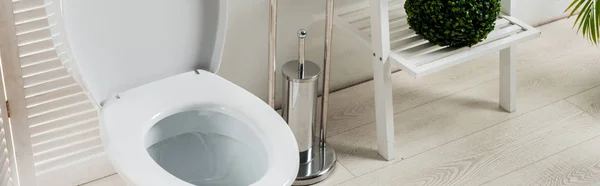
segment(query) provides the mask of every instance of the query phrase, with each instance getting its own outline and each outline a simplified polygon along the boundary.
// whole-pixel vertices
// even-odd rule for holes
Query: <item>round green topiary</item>
[[[408,24],[415,32],[431,42],[438,45],[445,46],[471,46],[486,39],[487,35],[494,29],[496,19],[500,12],[500,0],[406,0],[405,7],[408,18]]]

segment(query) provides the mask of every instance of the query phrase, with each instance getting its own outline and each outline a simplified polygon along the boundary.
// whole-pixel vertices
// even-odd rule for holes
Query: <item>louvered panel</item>
[[[1,165],[0,172],[0,178],[2,186],[7,185],[12,185],[12,171],[10,167],[9,154],[5,146],[1,152],[0,158],[2,161],[0,164]]]
[[[0,179],[2,182],[2,186],[8,185],[8,181],[9,183],[11,178],[11,173],[10,166],[8,161],[1,163]],[[2,152],[3,155],[8,154],[7,152]]]
[[[9,170],[10,169],[9,165],[10,161],[8,159],[9,156],[8,151],[4,150],[3,149],[0,153],[0,157],[2,161],[0,163],[2,166],[2,168],[0,172],[0,176],[5,177],[10,177],[9,175],[5,175]]]
[[[31,129],[31,135],[33,136],[41,134],[54,130],[60,129],[60,128],[68,126],[72,124],[76,124],[82,122],[84,122],[90,119],[95,119],[97,112],[94,108],[93,110],[89,110],[77,112],[63,117],[62,118],[39,125],[31,126],[30,131]]]
[[[27,55],[22,55],[20,61],[21,59],[21,66],[24,67],[41,63],[57,59],[57,55],[53,48],[47,48],[49,49],[44,49],[39,51],[35,53],[31,53]]]
[[[58,148],[71,145],[88,139],[99,137],[100,135],[99,126],[96,126],[80,131],[62,136],[56,136],[45,141],[32,142],[34,155],[38,154]],[[45,161],[42,159],[37,159],[37,161]]]
[[[12,186],[13,185],[12,182],[12,178],[10,177],[6,177],[2,179],[2,183],[0,183],[4,186],[4,185],[8,186]],[[9,170],[7,174],[10,175],[11,173]]]
[[[53,31],[59,30],[55,23],[61,23],[53,13],[53,9],[60,11],[59,5],[50,0],[14,0],[13,6],[21,70],[25,98],[28,132],[31,138],[35,170],[35,174],[41,179],[40,175],[57,175],[66,174],[73,175],[73,180],[60,179],[55,183],[44,183],[51,185],[63,185],[83,181],[76,177],[84,177],[88,179],[104,176],[112,171],[105,158],[100,137],[97,114],[97,110],[81,87],[69,73],[71,66],[64,66],[69,61],[68,50],[61,42],[62,34]],[[72,168],[78,169],[89,165],[100,169],[89,175],[72,170]]]
[[[43,19],[47,19],[47,17],[45,7],[40,7],[32,9],[20,12],[16,12],[14,16],[15,24],[17,25],[26,23],[34,21]]]
[[[9,162],[10,162],[8,158],[9,158],[8,153],[9,152],[5,150],[7,148],[5,147],[1,148],[4,149],[4,150],[0,151],[1,152],[0,155],[0,164],[4,165],[5,163],[8,167]],[[1,177],[4,174],[0,174]],[[1,171],[6,171],[4,170],[0,170]]]
[[[44,6],[44,0],[19,0],[21,1],[17,1],[13,2],[13,8],[14,12],[20,12],[34,8]]]
[[[29,125],[32,126],[40,125],[49,123],[56,120],[66,117],[74,113],[90,110],[95,110],[95,107],[89,102],[83,102],[85,103],[81,103],[64,108],[62,108],[48,112],[44,114],[36,116],[29,118]]]
[[[12,174],[11,165],[10,167],[11,162],[9,154],[9,149],[7,145],[8,145],[6,137],[8,136],[5,131],[6,126],[5,125],[3,117],[5,117],[2,112],[4,111],[0,109],[0,114],[3,114],[0,118],[0,165],[3,165],[0,169],[0,183],[2,186],[7,185],[12,185]],[[4,96],[4,93],[0,93],[0,96]],[[0,81],[4,78],[0,77]],[[1,86],[0,84],[0,88],[3,88],[2,84]],[[2,98],[0,98],[0,100],[5,100]]]
[[[12,184],[13,186],[12,181],[10,177],[6,177],[8,178],[3,179],[2,183],[3,185],[12,186]],[[9,172],[10,174],[10,171]]]
[[[9,185],[13,185],[12,182],[12,175],[13,177],[12,171],[10,167],[11,162],[9,158],[10,158],[10,155],[8,151],[8,146],[6,139],[7,134],[6,136],[4,129],[4,123],[1,118],[0,121],[0,133],[0,166],[1,164],[0,171],[0,183],[2,186]]]
[[[43,73],[56,70],[58,69],[62,69],[62,65],[60,61],[61,60],[55,59],[53,60],[52,60],[34,65],[27,66],[22,68],[22,75],[25,79],[26,78]]]
[[[0,137],[1,137],[0,147],[0,151],[6,151],[7,147],[7,144],[5,139],[5,135],[3,133]],[[1,158],[0,156],[0,160],[4,161],[8,161],[7,157],[2,156]]]
[[[83,90],[82,89],[79,85],[75,84],[73,84],[73,85],[65,87],[62,88],[48,93],[35,96],[29,97],[26,99],[26,103],[27,107],[31,107],[38,106],[36,105],[47,103],[64,97],[71,96],[77,94],[83,94]]]
[[[11,166],[14,156],[10,156],[13,154],[8,151],[13,149],[8,147],[9,143],[7,141],[7,137],[10,137],[10,134],[6,134],[5,129],[8,129],[8,125],[7,127],[4,122],[7,116],[3,113],[1,113],[5,111],[0,110],[0,166],[1,164],[0,171],[0,185],[5,186],[12,186],[13,184],[12,182],[13,176],[17,176],[11,171]],[[0,97],[0,102],[4,102],[4,92],[0,92],[1,99]],[[3,85],[0,83],[0,89],[3,89]],[[0,81],[3,81],[3,77],[0,77]],[[3,108],[6,105],[2,105]]]
[[[17,38],[17,42],[22,44],[22,45],[40,41],[47,39],[51,39],[51,33],[46,30],[48,29],[41,29],[43,30],[38,30],[36,31],[23,33],[23,34],[18,36]]]
[[[58,139],[40,144],[34,146],[34,156],[36,160],[36,164],[44,164],[55,161],[63,159],[62,161],[67,161],[70,159],[72,161],[77,161],[77,159],[71,159],[69,158],[73,156],[90,149],[88,148],[100,145],[101,147],[101,140],[98,127],[93,130],[84,131],[74,134]]]
[[[12,179],[10,177],[6,179],[1,183],[6,185],[8,186],[11,186],[15,184],[12,183]]]
[[[24,44],[20,44],[18,48],[21,55],[26,56],[30,54],[33,54],[38,53],[42,51],[45,51],[49,49],[54,49],[55,46],[53,40],[52,42],[52,38],[47,38],[47,39],[36,42]]]
[[[57,80],[65,78],[70,78],[70,76],[63,67],[59,69],[57,69],[43,73],[38,74],[33,76],[26,77],[24,76],[23,84],[25,89],[32,87],[44,84],[45,83],[50,83]]]
[[[43,94],[50,93],[72,85],[76,85],[77,83],[71,78],[64,78],[52,82],[43,84],[25,89],[25,93],[26,99],[32,97],[39,96]]]
[[[2,178],[2,182],[0,184],[2,184],[2,186],[10,186],[14,185],[12,183],[12,178],[8,175],[12,174],[10,170],[6,171],[6,175],[4,176],[7,176]]]
[[[3,151],[1,154],[1,157],[6,160],[1,163],[2,166],[0,170],[0,180],[4,181],[5,180],[8,178],[13,177],[9,174],[11,174],[10,166],[10,162],[8,160],[8,153],[7,151]]]
[[[0,155],[0,159],[1,157],[3,161],[0,162],[0,165],[2,165],[2,167],[0,170],[0,179],[2,180],[6,177],[11,177],[10,172],[10,161],[8,160],[9,156],[9,155],[8,151],[4,150],[5,151],[1,151]]]
[[[2,183],[3,184],[8,186],[12,186],[13,185],[10,177],[5,179],[4,179]]]
[[[84,94],[76,94],[76,95],[65,97],[48,103],[35,106],[28,108],[28,114],[31,118],[32,117],[44,114],[52,111],[55,110],[87,102],[88,101],[88,97]]]
[[[18,25],[16,25],[16,30],[17,36],[23,35],[29,33],[45,29],[49,29],[50,27],[48,20],[42,19],[43,20],[38,20],[20,24]]]
[[[54,129],[40,132],[32,135],[32,142],[35,143],[40,143],[45,141],[49,141],[57,137],[58,136],[65,136],[90,129],[98,126],[98,119],[94,118],[93,119],[89,119],[85,121],[64,126]]]
[[[51,160],[55,158],[59,157],[65,154],[87,148],[88,147],[97,145],[102,143],[98,128],[98,130],[93,131],[96,135],[85,138],[65,139],[61,142],[69,142],[67,143],[60,143],[61,141],[54,143],[56,144],[60,144],[60,146],[44,146],[44,149],[40,148],[35,150],[40,152],[34,152],[34,157],[36,160],[41,162]],[[85,137],[83,136],[75,136],[72,138],[79,137]]]
[[[45,161],[37,162],[35,166],[37,171],[37,175],[48,173],[46,172],[76,164],[95,157],[95,156],[104,154],[103,146],[100,143],[99,145],[86,148],[81,150],[70,152],[59,157]]]

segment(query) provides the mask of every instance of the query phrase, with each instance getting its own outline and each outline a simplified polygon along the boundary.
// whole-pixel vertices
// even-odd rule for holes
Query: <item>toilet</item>
[[[293,134],[279,114],[254,95],[215,74],[220,65],[225,37],[227,8],[227,0],[45,0],[55,46],[64,65],[85,88],[99,109],[100,125],[103,143],[108,156],[117,172],[129,185],[152,186],[223,185],[290,185],[294,182],[299,166],[298,148]]]

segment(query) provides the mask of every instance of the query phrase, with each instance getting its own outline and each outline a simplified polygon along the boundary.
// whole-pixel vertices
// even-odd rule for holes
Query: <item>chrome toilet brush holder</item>
[[[283,76],[283,101],[282,116],[289,126],[295,136],[299,150],[299,170],[294,185],[307,185],[316,183],[321,181],[328,177],[333,170],[336,160],[335,152],[332,148],[328,148],[325,142],[326,137],[317,115],[318,82],[321,71],[318,65],[310,61],[305,60],[305,38],[308,33],[304,30],[298,30],[299,46],[299,56],[298,60],[289,61],[283,66],[281,71]]]
[[[283,110],[282,115],[295,135],[299,147],[300,163],[298,174],[296,179],[293,185],[308,185],[317,183],[324,180],[333,172],[336,162],[336,157],[334,149],[327,146],[326,138],[327,130],[327,117],[329,94],[329,76],[331,65],[331,57],[333,34],[333,26],[334,0],[326,0],[326,17],[324,59],[323,64],[324,68],[321,74],[320,68],[315,63],[304,60],[304,39],[307,35],[306,31],[302,30],[298,31],[299,43],[299,59],[285,63],[281,71],[284,77]],[[275,104],[275,93],[277,26],[277,0],[269,0],[269,32],[268,55],[268,79],[269,83],[268,96],[268,102],[270,106],[274,108]],[[319,74],[323,78],[321,104],[321,117],[317,119],[317,105]]]

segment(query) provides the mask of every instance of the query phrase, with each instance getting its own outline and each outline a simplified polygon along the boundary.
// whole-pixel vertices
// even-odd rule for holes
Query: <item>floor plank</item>
[[[600,119],[600,87],[597,87],[581,93],[566,99],[570,102],[576,105],[580,108],[584,110],[594,116]]]
[[[535,111],[502,123],[465,137],[412,158],[402,161],[347,182],[341,185],[478,185],[552,155],[577,144],[588,140],[600,135],[600,126],[595,118],[579,109],[575,106],[563,100]]]
[[[498,83],[497,79],[476,87],[397,114],[395,116],[396,160],[391,162],[384,161],[376,154],[376,136],[374,123],[351,130],[330,138],[329,143],[336,149],[341,163],[353,174],[359,176],[405,158],[408,158],[466,135],[520,115],[586,90],[600,85],[600,55],[597,55],[597,49],[590,47],[594,50],[583,50],[575,53],[571,56],[565,56],[554,59],[540,67],[524,69],[518,72],[517,112],[507,113],[498,108]]]
[[[334,172],[325,180],[319,183],[315,184],[315,186],[320,186],[335,185],[352,179],[355,178],[346,168],[341,165],[342,164],[337,163]],[[87,184],[81,185],[84,186],[123,186],[127,185],[125,183],[118,174],[115,174],[92,182]]]
[[[600,149],[600,136],[593,139],[554,155],[550,157],[508,174],[483,185],[491,186],[495,185],[499,186],[520,185],[536,185],[543,186],[566,185],[600,185]]]
[[[319,183],[315,184],[315,186],[323,186],[334,185],[350,180],[356,178],[342,165],[338,163],[337,163],[334,171],[327,179]]]
[[[114,174],[114,175],[109,176],[92,182],[82,185],[83,186],[125,186],[127,185],[121,178],[118,174]]]
[[[447,74],[437,74],[420,79],[415,79],[404,72],[400,72],[393,74],[393,88],[394,110],[395,113],[401,112],[414,107],[449,95],[491,80],[497,77],[498,73],[493,70],[497,65],[497,60],[484,60],[477,63],[470,64],[462,68],[454,68]],[[330,108],[328,120],[328,136],[333,136],[345,131],[368,124],[375,121],[375,116],[373,86],[373,82],[370,81],[351,88],[342,90],[332,94],[330,101]],[[488,59],[496,59],[494,58],[485,58]]]

